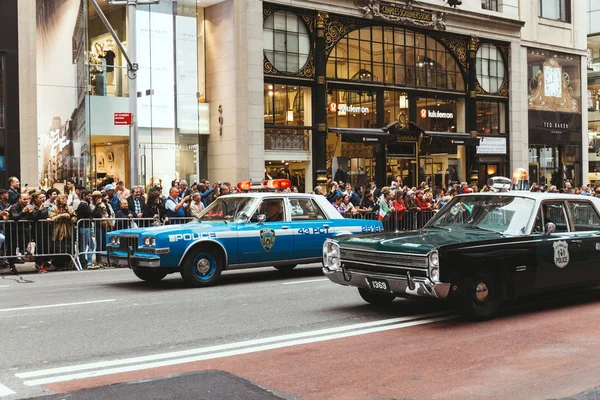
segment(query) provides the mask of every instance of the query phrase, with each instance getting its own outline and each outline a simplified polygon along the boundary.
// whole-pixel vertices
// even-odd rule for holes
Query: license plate
[[[389,284],[386,280],[369,278],[368,280],[370,287],[373,291],[390,292],[390,288]]]

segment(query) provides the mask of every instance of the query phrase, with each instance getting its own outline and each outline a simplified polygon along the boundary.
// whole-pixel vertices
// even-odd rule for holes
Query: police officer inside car
[[[282,211],[281,211],[279,202],[277,201],[270,201],[267,205],[267,209],[266,222],[275,222],[282,221],[283,219]]]

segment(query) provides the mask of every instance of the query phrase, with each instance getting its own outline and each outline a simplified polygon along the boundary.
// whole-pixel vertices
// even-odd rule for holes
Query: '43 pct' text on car
[[[502,300],[549,291],[600,283],[600,199],[573,195],[520,192],[469,194],[456,197],[444,207],[420,231],[404,232],[390,232],[334,238],[327,240],[323,249],[324,272],[329,279],[338,284],[357,287],[362,298],[372,304],[388,304],[396,297],[432,297],[442,299],[455,299],[467,315],[475,319],[491,318],[496,312]]]
[[[291,270],[298,264],[320,262],[324,240],[335,235],[368,232],[382,232],[382,222],[371,220],[345,219],[322,195],[270,193],[264,192],[232,195],[220,197],[208,206],[200,217],[200,222],[116,231],[107,234],[107,251],[100,256],[103,262],[127,266],[142,280],[157,281],[174,272],[180,272],[186,283],[191,286],[205,286],[213,284],[218,280],[223,270],[270,266],[283,270]]]

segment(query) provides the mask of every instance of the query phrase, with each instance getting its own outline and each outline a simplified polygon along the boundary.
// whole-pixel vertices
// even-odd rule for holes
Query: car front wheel
[[[359,294],[364,300],[370,304],[377,306],[381,306],[389,304],[394,300],[396,296],[388,294],[377,293],[367,289],[358,288]]]
[[[169,273],[160,269],[146,269],[134,268],[133,271],[136,276],[140,279],[144,281],[151,282],[156,282],[161,281]]]
[[[182,277],[187,285],[191,287],[202,287],[214,285],[219,280],[223,267],[223,261],[221,256],[211,249],[201,248],[189,253],[184,260],[181,272]]]
[[[461,310],[464,316],[469,319],[477,321],[489,320],[495,316],[501,304],[500,295],[499,296],[500,287],[492,276],[485,274],[476,275],[472,280],[467,292],[462,299]]]

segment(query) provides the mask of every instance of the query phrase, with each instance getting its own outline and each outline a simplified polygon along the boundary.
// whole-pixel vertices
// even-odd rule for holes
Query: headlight
[[[437,251],[434,251],[430,253],[428,258],[429,262],[429,275],[430,279],[434,282],[440,282],[439,259],[439,255]]]
[[[143,245],[145,246],[152,247],[156,245],[156,238],[154,237],[147,236],[143,238]]]
[[[340,258],[340,251],[338,243],[331,240],[327,240],[323,246],[323,262],[324,266],[330,270],[336,270],[340,269],[341,265]]]
[[[119,236],[115,235],[111,236],[110,236],[109,240],[109,244],[115,245],[119,245],[120,244],[120,240]]]

